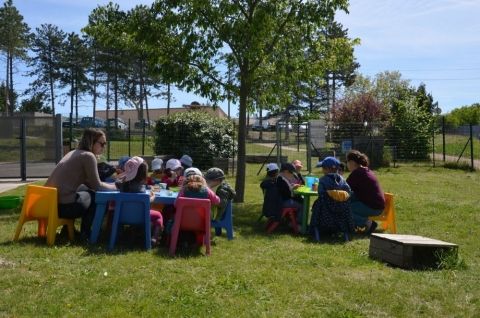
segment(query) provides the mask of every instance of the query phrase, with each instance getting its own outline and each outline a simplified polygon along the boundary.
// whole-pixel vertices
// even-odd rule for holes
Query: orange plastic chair
[[[396,218],[394,203],[394,195],[390,193],[384,193],[385,201],[385,209],[381,214],[377,216],[369,217],[370,220],[375,221],[380,221],[382,229],[385,231],[389,230],[390,233],[395,234],[397,233]]]
[[[176,209],[174,221],[171,234],[169,253],[173,257],[175,254],[178,238],[180,230],[191,231],[203,236],[203,241],[206,246],[206,254],[210,256],[210,213],[211,205],[210,200],[206,199],[180,197],[176,199]]]
[[[63,225],[67,225],[69,238],[70,240],[74,240],[74,219],[63,219],[58,217],[57,189],[56,188],[33,185],[27,185],[27,189],[20,216],[17,226],[14,238],[14,242],[18,240],[24,223],[31,221],[38,221],[38,237],[46,237],[48,246],[53,245],[55,241],[57,228]]]

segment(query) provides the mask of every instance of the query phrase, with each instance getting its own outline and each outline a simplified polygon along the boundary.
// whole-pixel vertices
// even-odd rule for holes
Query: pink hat
[[[124,168],[124,172],[119,175],[118,177],[124,181],[130,181],[134,179],[136,177],[139,166],[145,161],[140,157],[136,156],[130,159],[125,163]]]

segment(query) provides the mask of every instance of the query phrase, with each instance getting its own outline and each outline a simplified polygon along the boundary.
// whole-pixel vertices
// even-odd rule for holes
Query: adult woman
[[[72,219],[82,217],[81,230],[82,238],[88,238],[95,211],[94,195],[94,191],[103,189],[106,190],[116,190],[115,185],[102,182],[99,177],[97,166],[97,156],[103,153],[106,142],[106,137],[102,130],[94,128],[86,128],[77,149],[71,151],[63,157],[54,169],[44,186],[54,187],[58,190],[58,209],[59,217]],[[86,186],[85,190],[78,189],[82,185]]]
[[[373,173],[368,167],[369,163],[368,157],[364,154],[356,150],[352,150],[347,155],[347,166],[350,172],[350,174],[346,180],[353,192],[353,195],[351,199],[351,207],[354,224],[359,227],[366,227],[368,233],[373,232],[377,226],[377,223],[368,219],[369,216],[376,216],[381,214],[385,206],[384,194],[375,175]]]

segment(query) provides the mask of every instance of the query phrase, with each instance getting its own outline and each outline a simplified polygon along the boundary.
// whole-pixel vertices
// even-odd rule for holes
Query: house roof
[[[172,114],[189,111],[200,111],[205,112],[217,117],[222,118],[227,118],[227,116],[223,110],[219,107],[215,107],[207,105],[198,105],[195,104],[191,105],[183,105],[183,107],[170,107],[170,114]],[[139,121],[138,111],[135,109],[118,109],[118,117],[123,119],[126,123],[129,119],[132,124]],[[156,120],[161,117],[167,116],[167,108],[149,108],[148,112],[148,116],[145,109],[143,115],[144,119],[149,118],[151,121]],[[99,117],[105,119],[107,118],[106,110],[97,110],[95,113],[96,117]],[[114,118],[114,111],[109,109],[108,118]]]

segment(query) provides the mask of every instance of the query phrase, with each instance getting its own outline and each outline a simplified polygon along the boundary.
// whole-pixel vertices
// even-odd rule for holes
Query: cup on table
[[[160,186],[156,184],[152,186],[153,191],[155,192],[159,192],[160,190]]]
[[[162,190],[166,190],[167,188],[167,184],[165,183],[160,183],[158,184],[161,191]]]
[[[306,185],[308,188],[312,188],[312,184],[313,185],[315,181],[315,177],[311,176],[307,176],[305,177]]]

